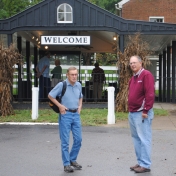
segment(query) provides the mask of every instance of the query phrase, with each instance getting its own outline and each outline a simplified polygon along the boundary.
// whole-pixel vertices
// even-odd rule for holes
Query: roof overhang
[[[118,46],[117,41],[118,40],[113,40],[114,36],[119,37],[114,32],[102,31],[57,31],[19,31],[21,32],[17,32],[17,35],[22,37],[31,42],[35,45],[37,45],[41,50],[45,50],[45,45],[38,44],[39,41],[41,36],[68,36],[69,38],[69,35],[82,36],[90,36],[90,41],[91,39],[90,45],[68,45],[70,44],[64,45],[58,45],[60,44],[54,45],[48,45],[49,49],[49,50],[58,51],[73,51],[90,52],[94,53],[95,52],[103,52],[116,53],[116,50],[113,49]],[[38,38],[37,42],[36,39],[36,38]],[[34,40],[33,38],[34,36]]]

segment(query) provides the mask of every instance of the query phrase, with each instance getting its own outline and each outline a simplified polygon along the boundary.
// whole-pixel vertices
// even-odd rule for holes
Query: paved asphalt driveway
[[[106,127],[83,127],[83,138],[82,147],[77,161],[83,166],[83,169],[70,174],[64,172],[61,159],[60,144],[57,125],[0,125],[0,176],[64,176],[68,175],[77,176],[130,176],[137,175],[132,171],[130,171],[129,167],[136,163],[132,141],[129,130],[128,128]],[[176,131],[169,131],[153,130],[153,140],[152,169],[150,173],[143,173],[142,176],[172,176],[176,175]]]

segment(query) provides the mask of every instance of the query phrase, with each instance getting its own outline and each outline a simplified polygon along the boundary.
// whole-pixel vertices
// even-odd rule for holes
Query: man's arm
[[[103,80],[105,83],[106,85],[106,79],[104,69],[103,71],[103,79],[105,80]]]
[[[45,65],[42,69],[41,74],[43,74],[43,73],[47,67],[47,65]]]
[[[39,67],[36,67],[37,75],[38,78],[41,76],[47,67],[46,65],[42,68],[41,73],[38,68]]]
[[[148,111],[152,108],[154,103],[155,97],[154,79],[152,74],[147,74],[144,79],[144,86],[145,98],[145,102],[142,116],[145,118],[149,117],[147,115]]]
[[[58,106],[59,109],[61,114],[65,114],[66,113],[66,109],[67,109],[64,105],[60,104],[57,100],[48,94],[48,98],[57,106]]]
[[[38,66],[36,67],[37,77],[38,79],[40,76],[40,72]]]
[[[83,98],[80,98],[79,100],[78,113],[80,114],[82,107],[82,102]]]

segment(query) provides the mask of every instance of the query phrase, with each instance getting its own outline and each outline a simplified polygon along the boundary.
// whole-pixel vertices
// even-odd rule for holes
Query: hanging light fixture
[[[114,36],[113,39],[115,42],[117,40],[117,36]]]
[[[46,51],[48,48],[48,46],[45,46]]]
[[[31,38],[33,41],[31,42],[36,44],[37,43],[39,45],[41,43],[39,39],[40,38],[35,35],[31,33],[26,32]]]

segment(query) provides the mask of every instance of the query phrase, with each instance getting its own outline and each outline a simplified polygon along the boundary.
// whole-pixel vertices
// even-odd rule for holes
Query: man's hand
[[[37,74],[37,78],[38,78],[42,75],[41,74],[39,71]]]
[[[148,116],[147,114],[142,113],[142,117],[145,118],[149,117]]]
[[[58,106],[61,114],[65,114],[67,109],[64,105],[60,104],[60,106]]]
[[[78,106],[78,113],[80,114],[82,107],[83,106]]]

